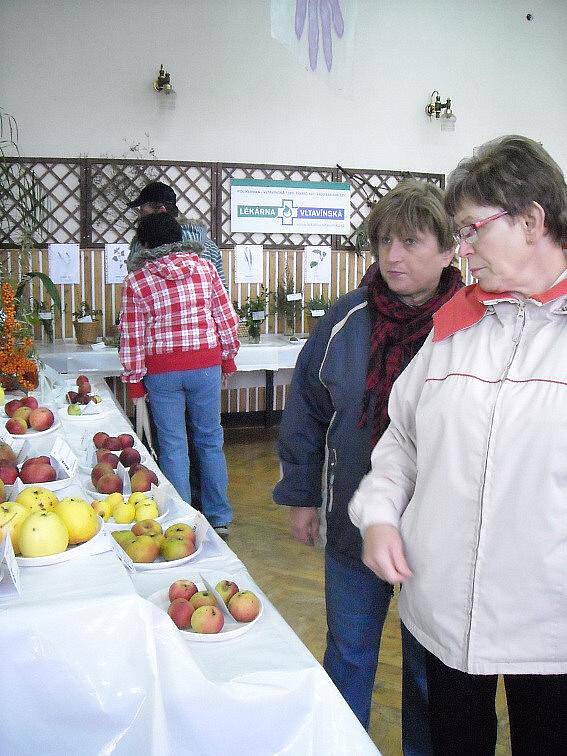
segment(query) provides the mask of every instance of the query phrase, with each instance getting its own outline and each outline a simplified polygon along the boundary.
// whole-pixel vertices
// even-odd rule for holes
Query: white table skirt
[[[201,556],[183,567],[135,574],[132,581],[112,551],[88,556],[64,564],[22,570],[23,597],[0,602],[0,634],[4,650],[0,689],[2,712],[0,719],[0,753],[49,756],[120,754],[167,756],[175,754],[250,756],[326,754],[374,754],[378,752],[326,674],[252,580],[241,561],[213,531]],[[240,638],[213,643],[192,643],[184,638],[165,614],[144,598],[180,578],[202,575],[214,582],[222,577],[233,577],[240,586],[252,588],[263,600],[264,612],[258,623]],[[132,431],[121,411],[116,407],[102,421],[63,420],[63,434],[72,446],[79,444],[85,433]],[[111,393],[101,380],[95,389],[111,401]],[[177,497],[177,513],[193,511]],[[161,485],[169,485],[160,473]]]

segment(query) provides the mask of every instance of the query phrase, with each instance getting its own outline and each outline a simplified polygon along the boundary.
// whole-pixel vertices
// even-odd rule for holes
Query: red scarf
[[[422,305],[410,306],[401,301],[387,286],[378,269],[368,285],[368,293],[367,297],[372,326],[370,352],[362,411],[359,422],[359,427],[366,425],[371,397],[376,396],[371,440],[373,448],[389,424],[388,402],[393,383],[403,371],[422,346],[432,327],[432,315],[463,286],[460,271],[451,265],[443,270],[436,294]]]

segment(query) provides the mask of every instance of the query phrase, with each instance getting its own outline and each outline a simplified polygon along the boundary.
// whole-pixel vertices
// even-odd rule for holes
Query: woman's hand
[[[402,583],[413,575],[406,561],[401,536],[398,529],[391,525],[381,524],[369,526],[364,534],[363,562],[380,578],[391,584]]]
[[[307,507],[293,506],[289,507],[290,525],[292,536],[297,540],[305,544],[315,546],[319,533],[319,512],[317,507]]]

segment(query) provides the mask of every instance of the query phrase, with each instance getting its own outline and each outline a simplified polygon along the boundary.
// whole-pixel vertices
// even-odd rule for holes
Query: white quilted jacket
[[[477,674],[509,673],[538,674],[567,673],[567,277],[565,273],[548,292],[521,302],[512,297],[488,295],[475,286],[466,287],[436,314],[433,333],[393,387],[389,407],[391,424],[373,452],[371,471],[363,480],[348,509],[352,520],[363,533],[370,524],[387,523],[399,527],[413,576],[402,588],[399,603],[400,618],[420,643],[450,667]]]

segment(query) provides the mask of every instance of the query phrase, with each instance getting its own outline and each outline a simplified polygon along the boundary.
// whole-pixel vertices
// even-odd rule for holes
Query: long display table
[[[0,719],[0,753],[22,756],[81,754],[85,756],[115,754],[163,756],[178,754],[253,756],[324,754],[377,754],[377,750],[317,661],[306,649],[253,580],[240,560],[211,529],[199,555],[184,566],[129,574],[113,552],[102,549],[58,565],[21,568],[22,596],[0,599],[0,636],[4,650],[0,689],[3,710]],[[219,578],[230,578],[255,592],[263,601],[263,615],[245,634],[226,640],[195,642],[184,637],[164,612],[145,598],[182,577],[199,581],[202,575],[214,585]],[[102,379],[93,387],[112,407],[103,419],[62,418],[62,429],[32,442],[34,455],[49,451],[58,433],[76,450],[99,429],[115,434],[133,431]],[[176,493],[151,460],[147,461],[171,496],[173,516],[197,515]]]

